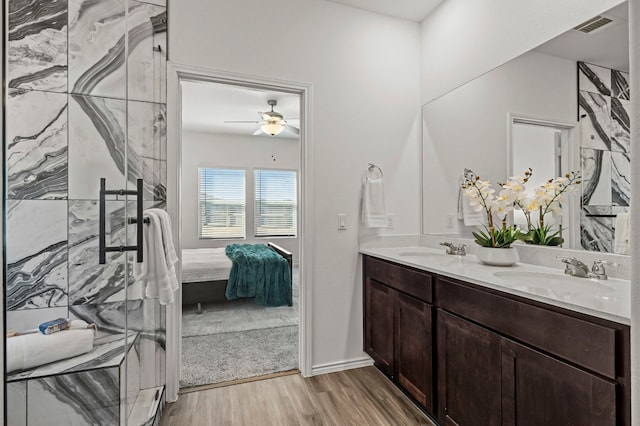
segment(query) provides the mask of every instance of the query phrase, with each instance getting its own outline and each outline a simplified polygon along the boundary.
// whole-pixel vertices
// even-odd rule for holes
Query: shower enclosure
[[[166,207],[166,46],[167,24],[166,0],[135,1],[131,0],[59,0],[55,2],[31,2],[24,0],[8,0],[5,61],[5,191],[6,239],[5,276],[6,328],[20,333],[56,318],[81,319],[97,327],[92,351],[53,362],[7,372],[7,408],[9,425],[67,424],[116,425],[153,424],[158,421],[164,398],[165,370],[165,308],[155,299],[146,298],[144,290],[134,276],[139,253],[119,249],[138,246],[140,228],[147,225],[138,220],[142,209]],[[100,179],[105,178],[104,204],[100,203]],[[101,241],[106,249],[101,263]]]

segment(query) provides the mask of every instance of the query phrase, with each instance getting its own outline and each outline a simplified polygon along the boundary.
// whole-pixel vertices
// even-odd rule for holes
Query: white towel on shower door
[[[175,264],[178,260],[173,243],[171,228],[170,217],[163,209],[147,209],[144,216],[150,220],[148,225],[141,224],[137,226],[144,226],[143,251],[143,262],[134,264],[134,278],[141,282],[145,298],[158,298],[160,304],[165,305],[174,302],[174,293],[179,287],[175,271]]]

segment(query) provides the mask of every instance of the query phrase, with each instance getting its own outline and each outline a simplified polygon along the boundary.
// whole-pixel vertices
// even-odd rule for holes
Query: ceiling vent
[[[613,21],[613,18],[603,15],[599,15],[573,28],[587,34],[591,34],[598,31],[602,30],[606,26],[610,25]]]

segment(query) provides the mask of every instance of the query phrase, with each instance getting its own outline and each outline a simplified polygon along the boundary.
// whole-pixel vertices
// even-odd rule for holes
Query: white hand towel
[[[365,174],[363,189],[362,223],[369,228],[387,228],[387,218],[384,193],[383,181],[382,177],[378,178],[372,178]]]
[[[149,218],[149,224],[144,226],[143,250],[144,254],[143,262],[134,264],[134,277],[142,283],[147,298],[158,298],[160,304],[165,305],[174,302],[174,293],[179,287],[175,271],[175,264],[178,260],[173,243],[170,220],[167,213],[158,209],[150,209],[145,211],[145,217]]]
[[[630,213],[619,213],[616,217],[615,223],[614,246],[614,253],[619,254],[630,254],[630,246],[629,242],[630,238]]]
[[[471,206],[468,199],[464,195],[464,190],[462,186],[467,180],[471,180],[475,178],[475,174],[469,169],[465,169],[459,180],[458,205],[458,218],[463,220],[465,226],[480,226],[484,224],[484,215],[482,211],[479,212],[474,210]]]

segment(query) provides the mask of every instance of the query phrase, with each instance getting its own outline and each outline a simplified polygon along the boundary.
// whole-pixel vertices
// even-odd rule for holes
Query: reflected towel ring
[[[369,163],[368,166],[367,173],[374,172],[378,171],[377,172],[381,175],[378,177],[383,178],[383,173],[380,167],[372,163]]]

